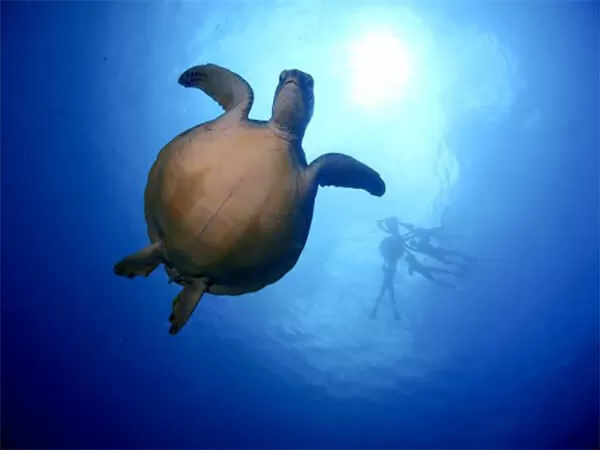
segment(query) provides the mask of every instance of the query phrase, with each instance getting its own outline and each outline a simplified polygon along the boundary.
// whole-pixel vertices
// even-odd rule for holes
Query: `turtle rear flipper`
[[[385,192],[386,188],[385,183],[377,172],[363,163],[347,155],[336,153],[329,153],[319,157],[308,166],[309,176],[321,186],[333,186],[360,189],[364,190],[375,196],[382,196]]]
[[[171,325],[169,332],[172,335],[177,334],[187,322],[198,305],[203,295],[207,289],[207,279],[195,279],[189,283],[186,287],[184,287],[173,301],[172,306],[172,312],[169,318]]]
[[[227,112],[234,111],[238,113],[240,119],[247,119],[254,99],[253,91],[249,84],[239,75],[229,70],[214,64],[205,64],[192,67],[186,70],[180,77],[178,81],[183,87],[194,87],[202,90],[214,100]]]
[[[155,243],[136,252],[124,258],[114,266],[114,271],[116,275],[131,278],[138,276],[148,277],[156,268],[159,264],[164,262],[164,249],[161,243]]]

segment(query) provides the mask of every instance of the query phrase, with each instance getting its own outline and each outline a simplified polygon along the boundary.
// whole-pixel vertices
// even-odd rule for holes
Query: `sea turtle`
[[[145,216],[151,245],[123,259],[114,266],[115,274],[126,277],[147,276],[160,264],[164,264],[170,279],[184,287],[172,304],[170,335],[179,332],[191,315],[205,292],[217,295],[238,295],[257,291],[277,281],[294,267],[304,247],[309,233],[318,186],[335,186],[363,189],[375,196],[383,196],[386,185],[377,172],[352,157],[337,153],[324,154],[308,165],[301,143],[314,108],[313,77],[299,70],[281,71],[269,122],[247,118],[253,102],[253,92],[249,84],[238,74],[212,63],[189,68],[178,79],[181,85],[200,89],[221,105],[225,112],[217,118],[194,127],[177,136],[161,150],[149,173],[145,196]]]

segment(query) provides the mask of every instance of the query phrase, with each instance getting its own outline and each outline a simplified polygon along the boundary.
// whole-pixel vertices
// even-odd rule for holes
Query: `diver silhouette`
[[[400,223],[396,217],[392,216],[385,219],[376,221],[376,225],[383,231],[388,234],[395,237],[400,237],[399,227]]]
[[[430,239],[413,239],[408,242],[407,247],[413,250],[426,255],[437,260],[442,263],[448,265],[453,265],[462,270],[466,270],[470,264],[474,263],[474,258],[459,251],[445,249],[434,245]]]
[[[466,270],[469,265],[474,262],[474,258],[459,251],[451,250],[446,249],[434,244],[434,240],[439,243],[443,237],[460,236],[458,235],[448,235],[443,233],[441,227],[429,228],[420,228],[409,223],[399,222],[401,226],[409,230],[403,237],[408,240],[406,247],[435,259],[444,264],[453,265],[462,270]]]
[[[446,281],[436,278],[433,274],[443,274],[452,275],[456,277],[461,277],[464,275],[462,272],[454,271],[442,268],[424,265],[409,251],[405,250],[404,260],[406,261],[408,269],[408,273],[411,277],[415,271],[420,274],[425,278],[437,284],[454,289],[456,285]]]
[[[405,234],[418,239],[432,238],[440,236],[442,228],[441,227],[429,228],[424,228],[418,227],[408,222],[398,222],[400,226],[409,231]]]
[[[387,290],[392,303],[395,319],[400,321],[400,314],[398,313],[397,306],[395,299],[394,280],[397,269],[397,264],[404,254],[405,242],[404,238],[399,234],[399,223],[397,218],[390,217],[383,220],[378,220],[376,223],[378,227],[389,235],[382,240],[379,246],[379,251],[383,258],[382,275],[382,282],[379,294],[375,301],[374,307],[370,315],[373,319],[377,317],[377,312],[381,302]]]

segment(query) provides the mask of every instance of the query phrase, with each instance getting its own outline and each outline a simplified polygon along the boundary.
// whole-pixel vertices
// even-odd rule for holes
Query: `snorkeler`
[[[442,227],[426,228],[417,227],[413,224],[406,222],[399,222],[399,226],[400,225],[409,231],[403,235],[407,238],[411,238],[419,240],[426,240],[430,241],[435,239],[439,242],[441,239],[453,237],[458,237],[461,235],[455,234],[447,234],[444,232]]]
[[[395,320],[400,320],[395,299],[394,280],[397,269],[397,264],[404,254],[405,242],[399,231],[397,218],[393,217],[389,217],[384,220],[378,220],[376,223],[379,228],[390,235],[383,239],[379,246],[379,249],[384,261],[382,267],[383,277],[379,295],[376,299],[374,308],[370,315],[370,318],[376,318],[378,309],[385,293],[388,292],[393,306],[394,316]]]
[[[385,219],[376,221],[376,225],[383,231],[391,235],[396,237],[400,237],[399,226],[400,222],[396,217],[392,216]]]
[[[412,250],[417,251],[430,257],[435,259],[444,264],[457,266],[462,270],[466,270],[468,265],[474,262],[474,258],[459,251],[449,250],[433,245],[430,239],[414,239],[409,241],[407,247]]]
[[[434,274],[445,274],[452,275],[456,277],[460,277],[464,276],[461,272],[457,272],[446,269],[424,265],[410,252],[406,250],[404,258],[408,267],[408,274],[413,277],[413,272],[416,272],[420,274],[425,278],[433,282],[453,289],[457,287],[453,284],[434,277]]]
[[[444,237],[450,237],[444,234],[441,227],[429,228],[420,228],[408,223],[400,222],[400,225],[410,231],[403,236],[408,240],[407,248],[416,251],[431,257],[444,264],[458,266],[461,270],[465,270],[468,265],[474,262],[474,258],[458,251],[450,250],[445,249],[434,244],[434,240],[438,241]]]

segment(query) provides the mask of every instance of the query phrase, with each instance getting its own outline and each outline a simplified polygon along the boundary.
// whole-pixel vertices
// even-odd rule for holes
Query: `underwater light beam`
[[[351,96],[354,101],[362,106],[371,107],[379,106],[385,102],[396,101],[401,98],[413,74],[413,61],[406,44],[389,31],[377,31],[367,33],[358,39],[349,46],[349,64],[351,71]]]

